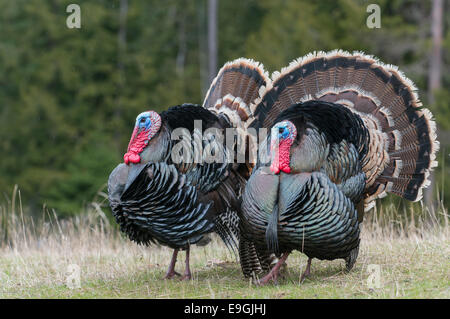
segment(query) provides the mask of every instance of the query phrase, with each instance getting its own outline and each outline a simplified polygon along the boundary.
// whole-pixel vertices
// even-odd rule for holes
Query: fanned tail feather
[[[440,147],[436,137],[436,125],[430,111],[422,106],[413,83],[396,66],[384,64],[374,57],[360,52],[351,53],[340,50],[335,50],[328,53],[322,52],[315,52],[295,60],[280,71],[272,73],[272,87],[264,92],[256,102],[254,114],[255,118],[251,126],[256,127],[269,127],[280,113],[295,104],[312,100],[320,100],[344,105],[361,117],[370,134],[370,143],[368,152],[362,163],[366,178],[365,202],[367,210],[374,206],[374,199],[384,197],[388,191],[409,200],[416,201],[422,199],[422,188],[429,186],[428,178],[431,170],[437,166],[436,153]]]
[[[263,268],[259,259],[256,249],[255,245],[250,241],[243,239],[241,239],[239,243],[239,249],[240,263],[242,271],[245,277],[249,278],[250,277],[254,277],[263,271]]]
[[[241,238],[239,245],[239,250],[240,262],[241,268],[245,277],[249,278],[250,277],[256,278],[261,273],[269,271],[271,267],[275,265],[279,258],[274,254],[269,252],[268,250],[259,248],[259,251],[255,244],[251,241],[246,238]]]
[[[224,213],[220,214],[215,218],[214,225],[214,229],[215,231],[223,241],[230,252],[237,257],[237,250],[239,246],[239,240],[240,236],[239,229],[239,218],[236,212],[229,209]]]
[[[229,121],[233,127],[245,129],[253,119],[253,113],[250,107],[253,103],[260,95],[270,83],[270,79],[268,73],[264,70],[263,65],[250,59],[240,58],[227,63],[223,66],[214,80],[213,80],[204,100],[203,106],[213,112],[226,115]]]

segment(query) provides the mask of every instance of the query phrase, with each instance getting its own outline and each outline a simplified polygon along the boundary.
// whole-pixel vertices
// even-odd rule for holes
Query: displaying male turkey
[[[357,52],[351,54],[340,50],[328,53],[318,52],[296,60],[287,67],[272,75],[272,87],[267,89],[255,106],[253,127],[271,127],[271,133],[260,147],[259,161],[247,183],[243,197],[241,222],[244,229],[241,246],[254,246],[251,264],[242,264],[244,275],[249,276],[260,269],[258,263],[260,256],[274,253],[281,258],[270,272],[259,281],[262,285],[271,280],[276,281],[281,267],[292,250],[299,250],[309,257],[307,267],[301,279],[309,274],[312,258],[331,260],[345,258],[347,270],[352,268],[357,258],[360,240],[360,226],[365,211],[373,207],[376,199],[392,193],[413,201],[421,200],[423,188],[429,184],[428,177],[431,169],[436,166],[435,155],[439,147],[436,137],[436,128],[430,111],[422,107],[413,83],[394,66],[384,64],[373,57]],[[264,150],[269,154],[264,159]]]
[[[205,235],[213,231],[217,232],[228,246],[235,245],[239,234],[236,210],[240,208],[240,194],[250,173],[248,165],[229,161],[229,155],[232,150],[226,148],[225,140],[220,140],[214,133],[206,134],[212,129],[241,128],[246,127],[248,121],[254,119],[247,108],[258,96],[259,87],[267,85],[269,78],[259,64],[247,59],[239,59],[225,64],[212,83],[203,106],[188,104],[172,107],[159,114],[153,111],[144,112],[138,115],[123,163],[118,165],[110,175],[108,183],[109,202],[115,218],[122,232],[126,233],[130,239],[138,243],[147,245],[157,243],[174,248],[174,253],[165,278],[171,278],[176,275],[175,266],[179,250],[186,250],[186,266],[183,278],[190,279],[189,253],[190,245],[206,243]]]

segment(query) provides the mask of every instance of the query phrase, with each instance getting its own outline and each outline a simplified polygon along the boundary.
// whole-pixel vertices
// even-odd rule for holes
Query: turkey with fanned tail
[[[352,54],[338,50],[329,53],[314,53],[294,61],[287,67],[272,75],[272,86],[267,88],[251,108],[254,112],[254,120],[250,127],[271,127],[270,135],[260,145],[258,163],[254,168],[243,195],[241,222],[243,231],[240,245],[249,255],[253,255],[252,264],[242,265],[245,275],[259,272],[261,268],[257,261],[271,253],[280,256],[277,264],[258,283],[263,284],[278,278],[280,268],[294,249],[304,253],[310,258],[301,279],[310,274],[311,258],[330,260],[343,258],[349,271],[357,259],[360,240],[360,227],[364,213],[374,206],[375,200],[391,193],[413,201],[421,200],[423,188],[429,184],[428,177],[432,168],[436,166],[435,156],[439,146],[436,136],[436,127],[429,110],[422,107],[414,86],[395,66],[383,64],[373,57],[357,52]]]
[[[118,165],[110,175],[108,183],[108,193],[110,205],[121,230],[132,240],[138,243],[147,245],[155,243],[171,247],[174,251],[165,279],[179,274],[174,270],[179,250],[186,250],[186,266],[183,278],[188,279],[192,278],[189,263],[189,249],[192,244],[207,244],[207,233],[216,232],[230,249],[235,250],[239,236],[239,219],[236,212],[240,207],[241,192],[250,173],[251,167],[245,163],[241,164],[229,159],[231,150],[226,145],[226,141],[218,138],[219,134],[214,134],[214,129],[240,128],[245,129],[254,118],[248,107],[259,95],[260,88],[266,86],[270,80],[261,65],[251,60],[239,59],[224,65],[211,85],[203,105],[184,104],[172,107],[163,112],[146,111],[138,115],[123,163]]]

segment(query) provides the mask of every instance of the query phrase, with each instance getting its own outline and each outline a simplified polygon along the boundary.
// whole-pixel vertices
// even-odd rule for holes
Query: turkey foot
[[[180,277],[181,275],[181,274],[174,270],[170,271],[169,270],[164,278],[165,279],[171,279],[175,276],[176,276]]]
[[[278,279],[279,278],[285,279],[286,277],[287,266],[288,266],[286,261],[280,266],[279,271]],[[274,255],[272,256],[274,256],[272,261],[270,262],[269,269],[270,270],[278,263],[279,259]]]
[[[188,246],[186,250],[186,255],[185,268],[185,272],[183,276],[182,275],[181,280],[191,280],[192,278],[190,268],[190,263],[189,259],[190,253],[190,246]]]
[[[177,272],[174,270],[177,259],[178,251],[179,251],[178,249],[174,249],[174,250],[170,264],[167,272],[164,278],[165,279],[172,279],[175,275],[178,276],[182,276]]]
[[[300,283],[304,283],[303,282],[306,278],[310,276],[310,268],[311,266],[312,258],[308,258],[308,260],[307,265],[305,270],[301,276],[300,281]]]
[[[278,278],[280,274],[280,269],[288,257],[290,253],[291,252],[285,252],[281,257],[276,264],[270,271],[269,273],[258,281],[257,284],[261,286],[266,284],[271,280],[273,280],[276,285]]]

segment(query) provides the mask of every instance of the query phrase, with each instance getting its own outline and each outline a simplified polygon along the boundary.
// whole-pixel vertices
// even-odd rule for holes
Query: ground
[[[193,247],[191,256],[193,276],[192,281],[163,280],[171,255],[171,250],[163,247],[144,247],[136,245],[114,232],[105,232],[103,226],[89,224],[80,232],[80,225],[58,225],[60,235],[51,235],[44,227],[40,234],[28,234],[17,231],[11,241],[14,245],[5,245],[0,250],[0,298],[450,298],[450,244],[448,227],[432,235],[399,236],[371,233],[369,229],[363,229],[360,253],[356,265],[350,273],[345,273],[344,260],[326,261],[313,260],[311,276],[301,284],[299,279],[308,258],[299,252],[294,252],[288,259],[284,275],[277,284],[260,287],[254,285],[242,276],[239,265],[231,253],[216,238],[206,247]],[[184,253],[180,253],[176,269],[180,272],[184,271]],[[75,279],[79,273],[79,288]]]

